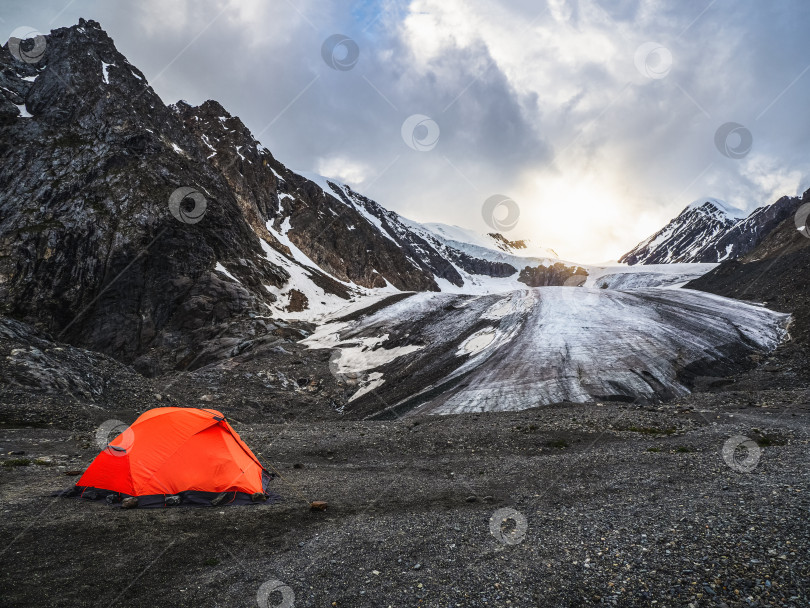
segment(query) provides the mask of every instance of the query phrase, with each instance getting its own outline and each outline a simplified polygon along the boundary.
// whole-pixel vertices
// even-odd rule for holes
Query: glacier
[[[394,418],[406,415],[516,410],[560,402],[633,401],[659,401],[686,395],[697,378],[729,375],[747,368],[752,354],[770,352],[785,338],[790,316],[754,305],[691,290],[660,287],[620,290],[583,287],[537,287],[488,296],[418,292],[371,313],[331,319],[303,341],[309,348],[338,348],[341,360],[350,361],[362,387],[372,380],[376,390],[354,395],[350,406],[368,417]]]

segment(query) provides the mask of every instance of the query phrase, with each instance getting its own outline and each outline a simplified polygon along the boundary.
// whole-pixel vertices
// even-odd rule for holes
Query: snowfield
[[[396,417],[411,413],[447,414],[465,412],[516,410],[552,403],[608,400],[665,399],[687,394],[696,378],[731,375],[747,366],[751,354],[772,351],[785,336],[789,316],[752,305],[691,290],[648,288],[623,291],[582,287],[543,287],[484,296],[418,293],[364,316],[352,315],[352,321],[335,320],[322,326],[303,342],[311,348],[340,348],[340,361],[349,363],[361,392],[353,396],[353,406],[372,417]],[[374,384],[374,394],[369,396],[368,384]]]

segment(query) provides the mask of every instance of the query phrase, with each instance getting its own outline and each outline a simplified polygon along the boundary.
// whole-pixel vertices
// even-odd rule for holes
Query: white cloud
[[[807,176],[799,170],[785,167],[779,159],[758,154],[753,154],[747,158],[743,166],[744,175],[759,189],[761,200],[765,202],[773,202],[783,195],[794,196],[800,193],[799,189],[803,179]]]
[[[361,188],[368,178],[371,169],[368,165],[346,157],[331,157],[326,159],[320,159],[317,163],[317,172],[321,175],[335,179],[348,184],[355,188]]]

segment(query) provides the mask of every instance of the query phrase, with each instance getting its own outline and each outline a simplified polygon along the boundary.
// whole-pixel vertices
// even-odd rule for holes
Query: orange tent
[[[107,497],[110,503],[128,497],[136,497],[138,506],[160,506],[183,503],[203,505],[208,504],[245,503],[267,500],[266,487],[271,477],[219,411],[204,409],[167,407],[148,410],[122,433],[117,436],[93,461],[77,483],[76,490],[87,498]]]

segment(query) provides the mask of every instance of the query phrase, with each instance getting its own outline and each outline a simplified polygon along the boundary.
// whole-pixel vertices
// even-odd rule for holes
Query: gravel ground
[[[96,452],[92,429],[0,426],[0,509],[0,605],[81,606],[109,605],[236,606],[352,606],[808,606],[810,519],[808,456],[810,396],[806,391],[698,394],[661,406],[614,404],[549,406],[520,412],[407,418],[395,421],[297,421],[285,423],[234,423],[262,461],[274,464],[283,477],[273,483],[285,502],[270,506],[125,511],[92,502],[48,497],[76,480],[65,472],[84,469]],[[738,434],[757,440],[759,461],[724,462],[723,443]],[[309,511],[307,500],[328,500],[326,512]]]

